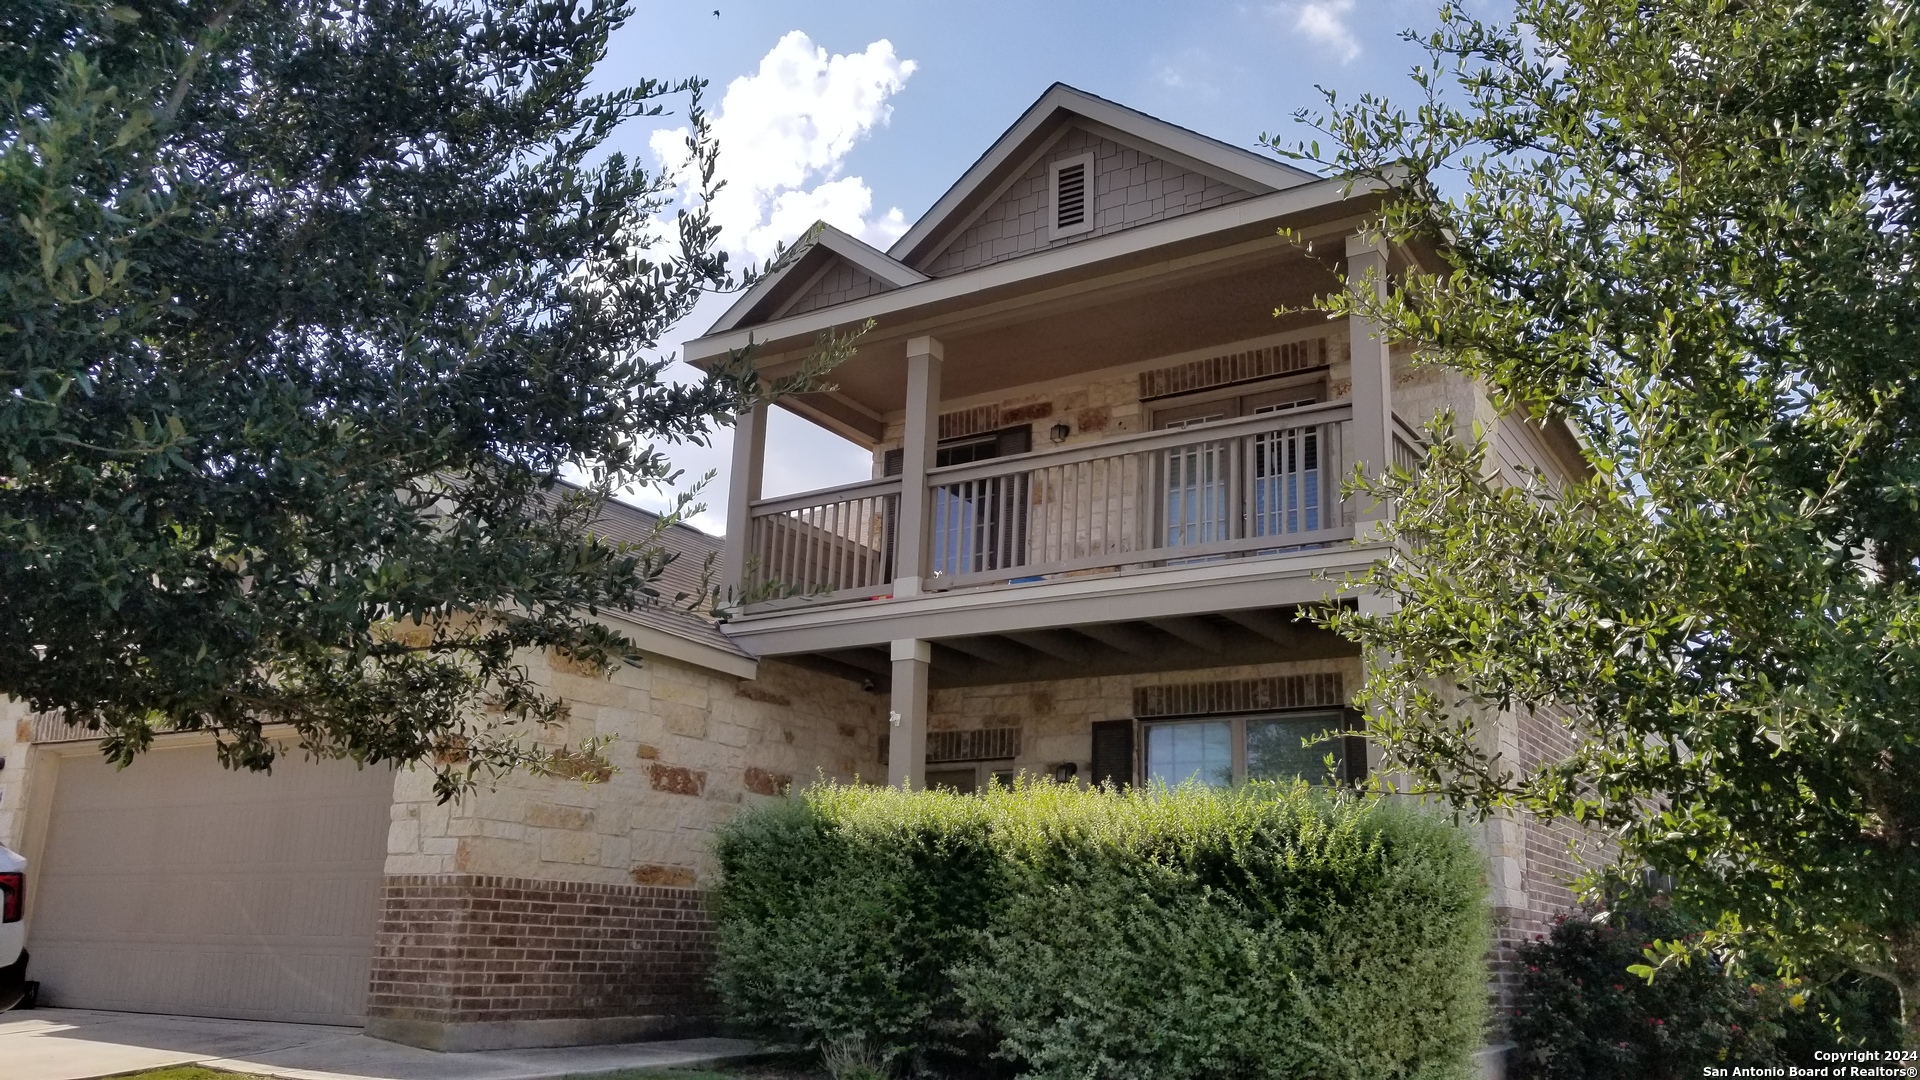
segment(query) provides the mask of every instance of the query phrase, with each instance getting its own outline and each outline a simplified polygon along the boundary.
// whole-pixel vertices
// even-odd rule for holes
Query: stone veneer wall
[[[1049,448],[1048,430],[1064,421],[1072,430],[1062,449],[1149,430],[1151,410],[1158,405],[1179,404],[1179,396],[1144,403],[1140,397],[1140,370],[1166,366],[1162,359],[1087,373],[1081,380],[1009,392],[993,399],[971,398],[941,404],[942,416],[970,410],[993,417],[990,427],[1032,426],[1034,449]],[[1483,422],[1492,431],[1500,421],[1485,398],[1462,376],[1447,369],[1414,365],[1409,349],[1396,348],[1393,354],[1393,390],[1396,411],[1417,430],[1442,409],[1452,409],[1461,423]],[[1352,392],[1350,351],[1344,325],[1325,329],[1329,360],[1325,373],[1329,401],[1349,400]],[[872,476],[883,476],[886,456],[904,442],[904,414],[890,416],[882,438],[873,451]],[[1287,341],[1321,336],[1309,331],[1287,336]]]
[[[425,771],[402,772],[396,784],[382,919],[377,940],[368,1030],[385,1038],[444,1049],[570,1044],[635,1038],[702,1028],[714,1013],[704,982],[711,956],[711,931],[703,905],[714,868],[709,846],[715,828],[745,805],[821,776],[848,781],[885,773],[871,763],[886,721],[883,699],[846,682],[779,662],[762,661],[757,679],[745,680],[650,656],[644,664],[603,675],[552,661],[544,680],[569,703],[571,717],[554,739],[608,738],[613,772],[594,784],[516,774],[453,805],[436,804]]]
[[[1021,730],[1019,757],[992,763],[993,768],[1047,774],[1058,763],[1073,761],[1084,776],[1091,767],[1092,722],[1134,717],[1136,689],[1142,687],[1257,678],[1278,675],[1340,673],[1349,687],[1357,687],[1361,668],[1358,657],[1168,672],[981,686],[933,691],[929,705],[929,731],[955,731],[1013,727]]]

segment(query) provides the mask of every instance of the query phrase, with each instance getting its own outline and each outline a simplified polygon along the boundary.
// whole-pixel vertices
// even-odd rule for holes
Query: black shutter
[[[1121,788],[1132,787],[1135,778],[1134,755],[1134,720],[1095,721],[1092,726],[1092,760],[1089,781],[1094,784],[1110,782]]]
[[[1342,736],[1343,750],[1343,779],[1349,784],[1357,786],[1366,780],[1368,773],[1368,741],[1357,735]],[[1354,710],[1349,709],[1345,711],[1344,729],[1350,731],[1361,730],[1364,724],[1361,714]]]
[[[902,476],[904,468],[904,448],[893,448],[884,452],[883,459],[883,477]]]

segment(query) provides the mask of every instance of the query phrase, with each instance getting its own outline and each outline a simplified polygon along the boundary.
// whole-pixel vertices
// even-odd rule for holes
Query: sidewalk
[[[351,1028],[64,1009],[42,1009],[0,1014],[0,1075],[10,1080],[79,1080],[183,1064],[296,1080],[545,1080],[630,1069],[709,1065],[753,1054],[759,1047],[749,1041],[729,1039],[694,1039],[635,1044],[451,1053],[439,1053],[368,1038]]]

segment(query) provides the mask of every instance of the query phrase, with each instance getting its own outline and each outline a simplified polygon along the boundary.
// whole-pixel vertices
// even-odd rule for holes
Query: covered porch
[[[1235,244],[1081,265],[942,299],[960,278],[937,279],[845,305],[842,329],[874,307],[877,324],[824,388],[780,404],[870,450],[873,478],[822,490],[762,497],[767,448],[765,407],[737,419],[722,577],[737,600],[727,633],[755,655],[783,656],[888,690],[891,708],[889,783],[926,783],[932,694],[1070,677],[1130,678],[1157,672],[1328,659],[1342,647],[1299,623],[1297,610],[1328,595],[1327,577],[1361,570],[1381,553],[1365,534],[1385,509],[1340,493],[1355,468],[1371,472],[1414,458],[1418,437],[1392,410],[1389,345],[1364,317],[1332,321],[1310,309],[1314,297],[1342,287],[1340,273],[1378,289],[1395,261],[1345,218],[1281,238],[1266,219]],[[804,361],[826,312],[756,326],[756,362],[775,376]],[[722,335],[696,344],[710,352],[739,344]]]

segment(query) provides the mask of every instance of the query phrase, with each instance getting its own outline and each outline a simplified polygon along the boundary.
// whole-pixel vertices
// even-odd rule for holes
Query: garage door
[[[350,762],[285,762],[269,776],[222,770],[209,746],[155,750],[118,773],[93,755],[66,757],[60,764],[30,915],[31,968],[49,1005],[350,1025],[363,1018],[393,787],[390,769],[356,769]]]

